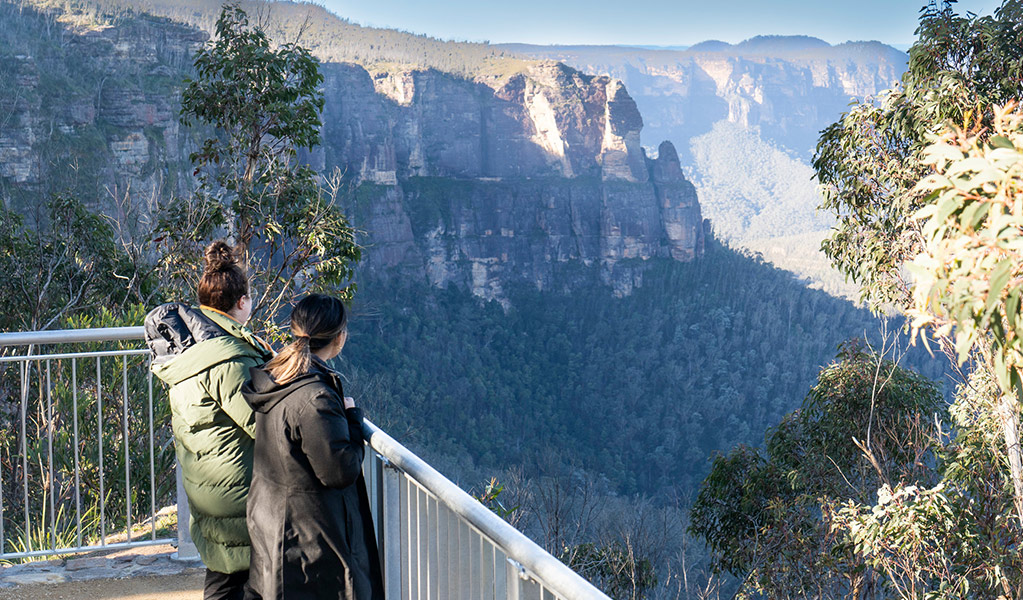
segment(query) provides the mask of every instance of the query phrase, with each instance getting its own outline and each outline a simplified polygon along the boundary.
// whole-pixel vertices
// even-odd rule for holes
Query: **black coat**
[[[256,436],[253,478],[248,499],[247,521],[252,544],[250,586],[265,600],[383,600],[383,586],[365,482],[360,474],[365,450],[360,409],[344,409],[342,387],[337,375],[315,357],[312,371],[284,385],[277,384],[264,369],[252,368],[252,379],[243,389],[243,393],[256,412]]]

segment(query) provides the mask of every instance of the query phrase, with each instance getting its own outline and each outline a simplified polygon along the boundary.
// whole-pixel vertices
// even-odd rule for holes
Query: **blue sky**
[[[850,40],[877,40],[898,45],[912,43],[920,9],[925,0],[611,0],[442,0],[317,0],[335,13],[363,25],[394,28],[441,38],[473,41],[580,44],[689,45],[709,38],[735,43],[758,34],[811,35],[834,44]],[[1000,0],[960,0],[957,10],[989,15],[1001,4]]]

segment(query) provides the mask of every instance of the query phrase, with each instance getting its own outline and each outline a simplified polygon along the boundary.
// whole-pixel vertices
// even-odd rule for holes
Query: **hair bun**
[[[205,270],[208,272],[217,272],[236,267],[238,262],[236,254],[234,249],[221,239],[210,244],[205,251]]]

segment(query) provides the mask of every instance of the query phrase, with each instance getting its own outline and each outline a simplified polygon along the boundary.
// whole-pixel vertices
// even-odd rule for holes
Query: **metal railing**
[[[173,502],[173,476],[166,476],[174,461],[168,433],[155,412],[154,393],[163,394],[162,385],[154,388],[147,350],[140,344],[142,328],[116,328],[108,329],[6,333],[0,335],[0,431],[4,448],[0,460],[0,559],[10,560],[94,550],[170,543],[173,539],[157,535],[157,506]]]
[[[17,446],[0,455],[0,560],[80,552],[102,548],[178,543],[181,555],[195,551],[187,534],[187,502],[179,481],[172,492],[169,462],[173,460],[167,416],[154,407],[166,406],[163,385],[153,386],[147,349],[141,347],[142,327],[0,334],[0,353],[27,346],[25,354],[0,356],[0,432],[6,440],[17,437]],[[365,453],[364,470],[380,552],[388,600],[584,600],[608,600],[605,595],[374,425],[367,421],[364,429],[371,452]],[[154,525],[157,521],[156,507],[164,501],[177,501],[179,509],[178,539],[158,538],[155,525],[138,537],[132,537],[132,526],[142,520]],[[121,347],[70,351],[67,345],[116,343]],[[110,531],[128,532],[125,540],[108,538]],[[8,534],[13,526],[21,534],[16,544]],[[12,490],[18,491],[18,506],[10,504]],[[81,363],[88,363],[88,376],[82,377]],[[104,384],[104,365],[113,384]],[[17,365],[16,378],[4,368]],[[39,345],[53,351],[39,353]]]

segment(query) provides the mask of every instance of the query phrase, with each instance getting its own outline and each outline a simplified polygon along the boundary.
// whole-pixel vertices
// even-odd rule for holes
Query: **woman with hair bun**
[[[248,503],[248,524],[253,546],[249,586],[264,600],[383,600],[383,586],[366,488],[361,473],[364,451],[361,410],[345,395],[338,375],[325,363],[339,354],[347,338],[347,313],[340,299],[314,293],[300,300],[292,311],[290,325],[295,341],[262,368],[253,368],[251,380],[242,391],[256,413],[256,441],[253,478]]]
[[[168,384],[176,455],[182,469],[184,486],[190,507],[190,534],[207,569],[204,588],[204,600],[242,600],[250,562],[250,543],[246,523],[246,501],[252,474],[254,423],[253,412],[241,393],[241,387],[249,379],[249,370],[272,357],[272,349],[245,326],[253,310],[247,276],[232,247],[222,241],[210,243],[205,252],[205,267],[198,286],[199,309],[180,303],[164,304],[150,312],[145,321],[146,340],[153,353],[152,372]]]

